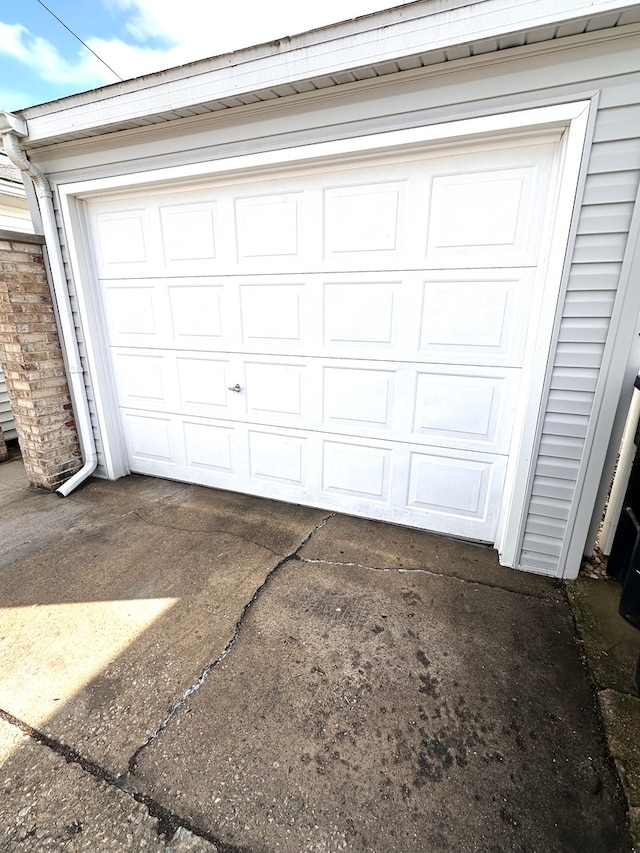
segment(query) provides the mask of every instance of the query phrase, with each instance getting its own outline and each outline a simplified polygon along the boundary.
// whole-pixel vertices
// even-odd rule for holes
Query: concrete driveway
[[[0,743],[1,851],[148,851],[250,853],[348,850],[366,853],[429,851],[630,851],[620,790],[610,761],[563,586],[550,580],[501,568],[493,551],[403,528],[260,499],[140,477],[111,482],[93,480],[67,499],[28,490],[20,461],[0,465]]]

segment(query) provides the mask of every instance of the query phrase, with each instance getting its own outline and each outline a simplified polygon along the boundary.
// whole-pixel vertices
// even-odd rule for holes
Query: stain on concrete
[[[289,561],[248,615],[234,650],[166,731],[140,755],[133,782],[167,807],[186,814],[218,838],[257,850],[461,850],[577,850],[627,849],[620,802],[600,735],[586,711],[593,699],[575,648],[555,661],[556,636],[569,649],[574,644],[565,610],[555,602],[443,577],[405,575]],[[199,731],[212,746],[204,754],[193,747]],[[492,630],[479,632],[476,627],[491,612]],[[603,783],[594,790],[593,767]],[[179,791],[172,782],[178,774],[182,781]],[[568,840],[573,831],[580,847]],[[527,662],[539,658],[535,670]]]

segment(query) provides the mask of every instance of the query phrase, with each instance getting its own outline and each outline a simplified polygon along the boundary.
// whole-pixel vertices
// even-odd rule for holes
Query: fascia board
[[[573,19],[624,11],[640,4],[615,0],[530,0],[526,3],[509,0],[484,0],[451,8],[451,3],[428,3],[394,9],[351,22],[330,27],[302,36],[169,70],[21,111],[20,115],[28,121],[29,142],[40,142],[73,132],[107,132],[110,126],[173,110],[185,109],[207,102],[265,90],[305,80],[396,60],[413,55],[508,35],[516,32],[558,25]],[[406,8],[411,9],[424,7],[424,14],[404,17],[400,13]]]

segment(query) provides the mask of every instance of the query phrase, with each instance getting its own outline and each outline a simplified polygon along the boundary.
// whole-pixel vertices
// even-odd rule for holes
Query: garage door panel
[[[155,409],[164,411],[171,410],[174,404],[175,384],[171,373],[170,358],[163,353],[145,352],[131,350],[127,351],[116,351],[112,354],[117,379],[118,397],[120,404],[126,407]]]
[[[309,392],[307,375],[309,368],[302,363],[263,360],[245,362],[246,406],[248,418],[254,422],[272,418],[284,419],[300,426],[311,426],[310,420],[311,414],[304,402]]]
[[[304,320],[302,315],[305,296],[305,282],[280,282],[271,284],[253,284],[243,283],[239,284],[242,325],[242,339],[245,345],[257,344],[261,347],[270,347],[282,352],[282,346],[288,347],[302,343]]]
[[[201,261],[211,261],[217,258],[216,246],[219,216],[216,201],[207,203],[160,206],[160,223],[165,263],[168,270],[173,266],[178,266],[182,272],[190,271],[197,274]]]
[[[185,467],[188,472],[197,477],[203,476],[207,472],[213,475],[219,474],[225,476],[239,475],[239,460],[242,456],[233,427],[201,421],[185,420],[182,425],[185,454]]]
[[[426,359],[451,363],[521,365],[525,348],[529,315],[535,286],[535,270],[478,270],[464,275],[450,274],[423,280],[420,340],[419,350]]]
[[[160,217],[158,207],[142,199],[128,202],[109,202],[104,206],[104,210],[97,212],[92,229],[96,246],[96,259],[99,276],[105,279],[134,279],[158,277],[167,274],[164,258],[164,249],[160,225]]]
[[[517,393],[516,386],[521,372],[495,369],[489,372],[471,368],[461,371],[454,368],[429,371],[418,370],[415,397],[416,403],[411,440],[444,446],[461,447],[505,454],[509,447]]]
[[[229,402],[229,382],[234,369],[228,359],[217,359],[201,355],[176,354],[175,360],[178,388],[178,411],[217,417],[226,414]]]
[[[375,501],[384,504],[390,503],[390,491],[392,456],[393,451],[391,446],[382,446],[363,443],[345,443],[323,440],[322,445],[322,490],[324,495],[341,495],[361,501]]]
[[[359,513],[398,523],[426,527],[455,535],[463,519],[469,537],[484,540],[489,539],[496,522],[490,499],[500,492],[504,476],[504,460],[486,454],[452,453],[438,448],[421,451],[410,445],[394,441],[370,441],[349,437],[339,440],[289,429],[248,428],[240,422],[228,423],[170,415],[155,416],[145,412],[123,411],[123,419],[132,470],[138,473],[184,479],[198,483],[288,500],[295,494],[301,501],[339,511]]]
[[[249,468],[250,478],[283,483],[293,488],[301,490],[305,488],[307,483],[306,469],[307,449],[308,440],[303,434],[287,433],[276,431],[254,430],[250,429],[248,433],[249,455]]]
[[[503,457],[459,454],[455,456],[437,455],[437,451],[425,452],[411,451],[407,508],[418,512],[449,519],[449,526],[456,519],[465,518],[490,525],[490,517],[496,505],[494,498],[500,493],[504,479],[505,466]]]
[[[385,351],[394,350],[397,346],[401,307],[401,294],[402,280],[397,279],[389,281],[358,281],[324,282],[323,289],[324,347],[352,350],[376,348]]]
[[[126,270],[125,275],[143,272],[146,268],[149,256],[147,220],[149,212],[143,207],[139,209],[116,211],[109,213],[102,213],[97,215],[99,260],[103,272],[118,276]]]
[[[279,194],[240,198],[235,200],[237,239],[237,255],[240,262],[277,258],[294,258],[299,256],[304,245],[300,232],[300,222],[302,218],[303,194]]]
[[[179,447],[176,442],[172,420],[169,416],[154,415],[147,412],[133,412],[124,410],[123,415],[123,424],[132,470],[153,475],[166,476],[177,475],[180,456]]]
[[[351,367],[323,367],[323,426],[338,430],[349,427],[360,429],[391,430],[393,423],[395,384],[396,379],[394,370],[374,369],[369,364]]]
[[[163,345],[166,341],[162,307],[159,303],[160,295],[157,288],[152,284],[146,284],[131,280],[105,283],[104,292],[105,311],[111,343],[122,346],[144,346]]]
[[[404,208],[405,183],[379,182],[381,183],[325,189],[324,198],[324,257],[330,259],[335,256],[354,255],[360,258],[374,252],[379,263],[381,253],[396,253],[400,248],[401,225]]]
[[[527,207],[525,197],[529,177],[524,169],[497,173],[495,171],[436,176],[432,180],[431,198],[427,248],[428,254],[446,253],[463,249],[473,251],[484,250],[522,253],[523,244],[529,244],[521,237]]]
[[[473,169],[473,158],[461,158],[460,170],[431,175],[431,182],[426,246],[426,258],[429,265],[456,268],[474,266],[531,266],[536,265],[544,220],[544,209],[539,202],[548,193],[553,155],[552,146],[541,146],[539,150],[532,148],[530,154],[519,152],[522,164],[509,168],[504,166]]]
[[[170,324],[170,345],[186,348],[205,348],[223,346],[233,335],[236,325],[231,319],[234,313],[233,306],[229,305],[230,295],[225,289],[223,284],[199,283],[187,280],[170,280],[167,284]]]

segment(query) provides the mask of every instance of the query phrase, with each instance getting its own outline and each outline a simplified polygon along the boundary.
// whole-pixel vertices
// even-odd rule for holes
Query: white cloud
[[[309,30],[334,22],[355,17],[396,5],[402,5],[410,0],[326,0],[320,3],[293,3],[288,0],[273,0],[269,3],[257,0],[181,0],[177,6],[174,0],[108,0],[110,6],[129,15],[125,29],[132,37],[134,45],[118,39],[91,41],[91,47],[99,53],[123,76],[131,76],[186,63]],[[159,39],[166,47],[144,47],[145,43]]]
[[[52,43],[41,37],[32,35],[24,26],[19,24],[11,25],[0,22],[0,52],[5,54],[22,63],[35,72],[44,80],[51,83],[69,83],[80,82],[87,88],[109,82],[113,82],[114,78],[98,60],[84,49],[80,49],[72,60],[65,59]]]
[[[151,72],[182,64],[184,61],[176,48],[166,49],[160,49],[138,45],[133,45],[119,39],[110,39],[92,38],[87,40],[87,45],[111,67],[123,79],[140,76]],[[114,82],[114,78],[110,75],[109,82]]]
[[[124,15],[123,31],[132,39],[92,37],[86,39],[86,44],[124,79],[141,75],[290,35],[395,5],[402,5],[402,0],[326,0],[322,3],[291,3],[286,0],[235,0],[231,4],[226,0],[166,0],[103,0],[116,13]],[[115,81],[114,75],[92,54],[80,46],[74,54],[64,57],[53,43],[32,33],[21,24],[7,24],[0,21],[0,52],[22,63],[50,84],[74,84],[76,92]]]
[[[0,105],[3,110],[11,111],[21,109],[32,100],[30,93],[16,89],[0,88]]]

